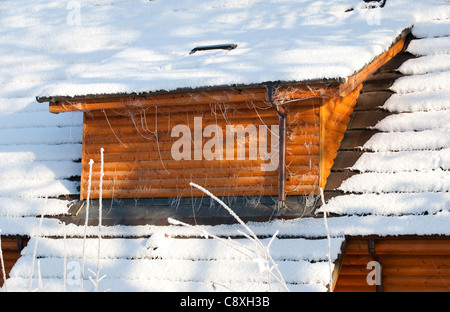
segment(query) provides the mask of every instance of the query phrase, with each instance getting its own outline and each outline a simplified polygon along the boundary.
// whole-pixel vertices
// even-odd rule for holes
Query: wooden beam
[[[73,111],[89,111],[113,109],[134,108],[159,107],[168,107],[177,105],[181,106],[186,105],[208,105],[211,103],[241,103],[259,101],[268,102],[266,87],[257,89],[204,91],[196,91],[181,93],[168,93],[140,96],[129,96],[105,98],[63,99],[56,101],[50,101],[48,110],[52,113],[57,113]],[[313,98],[334,96],[339,90],[326,84],[319,85],[308,85],[277,88],[274,97],[278,101],[282,100],[290,105],[306,105],[310,105],[309,101],[304,101]]]
[[[339,87],[339,95],[345,97],[351,92],[359,85],[363,83],[368,77],[374,73],[390,60],[396,55],[403,50],[406,42],[406,37],[404,37],[395,44],[387,51],[382,54],[358,73],[348,78],[347,82],[343,84]]]

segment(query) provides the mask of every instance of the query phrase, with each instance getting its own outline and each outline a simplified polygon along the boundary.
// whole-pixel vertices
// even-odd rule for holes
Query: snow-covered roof
[[[107,275],[98,285],[98,291],[164,291],[168,292],[203,291],[284,291],[283,287],[275,281],[268,282],[267,273],[257,262],[262,259],[256,256],[248,257],[254,248],[253,243],[245,239],[234,239],[235,246],[230,246],[214,239],[176,239],[154,234],[152,238],[102,239],[101,269],[100,276]],[[27,248],[22,252],[22,256],[11,273],[12,277],[7,282],[8,290],[23,289],[23,284],[28,286],[33,260],[39,256],[43,288],[49,291],[62,291],[64,287],[64,257],[68,267],[67,272],[79,278],[66,280],[66,291],[80,291],[80,286],[79,271],[83,248],[83,239],[58,240],[52,239],[33,239]],[[325,239],[312,241],[304,239],[277,239],[271,246],[272,257],[278,264],[290,291],[326,291],[325,285],[329,279],[329,267],[327,259],[328,241]],[[86,276],[94,277],[88,270],[97,271],[98,251],[98,239],[90,239],[86,242],[85,261]],[[333,254],[338,255],[342,239],[333,239],[331,245]],[[85,281],[83,287],[84,291],[95,291],[95,284]],[[35,254],[33,246],[37,243],[39,252]],[[32,285],[32,290],[39,288],[37,283]],[[261,241],[267,246],[269,238]],[[62,253],[66,245],[66,254]],[[236,248],[237,243],[243,245]]]
[[[102,93],[140,92],[220,85],[348,77],[387,48],[403,29],[414,25],[413,33],[418,39],[411,42],[407,51],[419,57],[404,63],[399,70],[408,76],[397,79],[384,109],[395,112],[374,127],[380,131],[363,146],[364,154],[351,169],[360,172],[343,182],[339,189],[349,194],[332,198],[322,209],[338,215],[327,219],[309,218],[248,224],[257,236],[270,237],[278,231],[278,237],[270,247],[291,290],[326,291],[330,278],[329,260],[337,259],[345,235],[450,235],[449,102],[450,5],[444,1],[389,1],[378,17],[361,8],[356,0],[328,1],[263,1],[259,0],[213,1],[114,1],[110,0],[57,2],[56,1],[1,1],[0,7],[0,178],[0,235],[27,235],[33,237],[7,281],[8,290],[28,290],[34,256],[39,256],[43,290],[62,290],[64,263],[68,264],[66,273],[77,273],[82,255],[82,236],[98,236],[98,228],[63,224],[49,216],[67,212],[67,202],[57,196],[78,193],[79,182],[72,178],[80,175],[82,116],[76,113],[49,115],[47,105],[36,103],[35,96],[69,96]],[[267,275],[261,268],[261,257],[247,258],[228,245],[213,239],[200,238],[206,232],[223,237],[241,237],[239,225],[198,226],[194,228],[146,225],[103,227],[100,262],[107,277],[100,282],[99,289],[142,291],[149,290],[188,291],[219,290],[268,290]],[[91,237],[86,243],[86,265],[95,272],[98,258],[97,239]],[[189,53],[195,46],[235,42],[239,46],[233,50]],[[93,274],[85,270],[85,291],[94,289],[88,278]],[[38,288],[38,271],[35,265],[32,289]],[[67,284],[67,290],[78,290],[80,286]],[[330,252],[327,247],[327,233],[331,237]],[[52,238],[65,235],[73,238],[65,240]],[[281,290],[275,282],[272,289]],[[35,216],[46,215],[42,220]]]
[[[300,0],[224,0],[202,1],[185,0],[155,1],[102,1],[80,1],[81,6],[65,9],[65,4],[53,5],[45,9],[46,14],[56,15],[54,19],[46,24],[49,28],[58,27],[58,32],[50,34],[39,26],[28,34],[32,45],[37,44],[44,59],[40,63],[47,61],[45,80],[50,81],[36,91],[36,96],[82,96],[86,95],[134,93],[218,86],[253,85],[268,82],[293,82],[313,80],[346,78],[352,75],[389,48],[395,38],[414,23],[417,14],[425,8],[441,7],[439,3],[416,4],[407,6],[399,1],[389,1],[381,16],[380,9],[367,10],[365,2],[358,0],[322,1]],[[213,50],[190,53],[196,47],[235,43],[236,48],[232,50]],[[65,14],[57,16],[61,8]]]
[[[450,141],[450,103],[448,95],[450,89],[448,64],[450,48],[450,23],[446,20],[417,23],[413,29],[413,35],[418,38],[410,42],[407,51],[417,56],[400,65],[399,71],[406,75],[396,80],[391,89],[394,93],[384,104],[383,109],[394,113],[377,123],[374,128],[379,131],[368,140],[362,148],[365,152],[350,169],[360,172],[344,181],[338,189],[351,194],[333,198],[325,208],[330,212],[342,215],[360,215],[364,214],[402,216],[406,220],[421,216],[422,220],[434,219],[441,215],[445,221],[450,205]],[[439,226],[430,220],[430,226],[423,225],[412,231],[408,230],[409,234],[432,232],[446,234],[444,228],[438,230]]]

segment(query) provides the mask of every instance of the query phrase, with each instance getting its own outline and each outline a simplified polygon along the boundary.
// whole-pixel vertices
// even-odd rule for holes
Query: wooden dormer
[[[90,196],[94,199],[99,198],[100,172],[100,149],[104,149],[104,174],[102,195],[104,199],[194,198],[205,196],[200,191],[191,187],[190,181],[200,185],[219,197],[265,197],[274,199],[269,208],[283,212],[290,211],[293,216],[305,215],[305,198],[318,198],[320,188],[325,186],[359,94],[365,80],[404,48],[406,37],[404,34],[391,48],[353,76],[343,79],[289,83],[271,83],[249,86],[220,87],[139,94],[94,95],[68,98],[60,97],[39,98],[40,102],[50,102],[49,110],[53,113],[80,111],[84,112],[82,162],[80,201],[86,200],[88,193],[90,160],[94,160]]]

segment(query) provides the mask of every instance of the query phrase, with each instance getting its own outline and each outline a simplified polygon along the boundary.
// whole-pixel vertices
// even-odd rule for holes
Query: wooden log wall
[[[382,291],[387,292],[450,292],[450,238],[409,237],[409,238],[375,239],[375,250],[382,263]],[[339,273],[334,291],[339,292],[376,292],[376,285],[368,285],[366,276],[372,272],[372,268],[367,269],[367,264],[373,260],[369,252],[367,239],[352,239],[348,243]]]
[[[279,126],[279,118],[277,112],[265,99],[260,98],[248,101],[198,103],[194,105],[183,104],[146,107],[138,106],[85,112],[84,123],[82,180],[81,195],[83,199],[87,197],[89,173],[89,160],[94,159],[91,193],[91,198],[99,198],[100,166],[100,148],[104,147],[104,165],[103,198],[131,198],[203,196],[199,191],[190,187],[189,182],[193,182],[203,186],[218,196],[241,196],[278,195],[278,137],[275,132],[272,136],[272,126]],[[318,192],[320,148],[320,108],[323,100],[317,96],[301,100],[290,101],[286,108],[288,112],[287,123],[287,177],[286,190],[288,195],[302,195]],[[188,157],[176,159],[171,150],[185,133],[175,133],[174,137],[171,130],[180,125],[190,136]],[[254,127],[257,131],[251,139],[248,133],[242,138],[235,137],[231,154],[227,139],[227,126],[242,127]],[[207,149],[217,134],[204,132],[208,126],[218,126],[222,138],[216,146]],[[272,160],[263,158],[261,149],[271,153],[275,166],[262,170],[263,166],[268,166]],[[223,149],[214,159],[205,159],[205,150],[215,152],[218,147]],[[261,136],[261,126],[267,126],[266,137]],[[184,151],[185,145],[176,148],[175,153]],[[196,140],[196,132],[200,130],[201,141]]]
[[[99,198],[100,162],[100,148],[104,147],[104,198],[131,198],[203,196],[201,192],[190,187],[188,182],[194,182],[205,187],[218,196],[243,196],[278,195],[278,135],[272,135],[272,126],[279,126],[279,115],[258,89],[250,100],[246,97],[240,98],[230,95],[234,102],[199,102],[192,106],[177,100],[178,105],[147,106],[137,100],[134,105],[120,106],[116,109],[95,109],[84,113],[81,199],[87,198],[90,159],[94,160],[91,198]],[[275,100],[287,111],[286,176],[286,195],[299,195],[318,194],[320,187],[324,188],[332,167],[362,86],[362,83],[344,96],[330,88],[320,93],[305,94],[292,88],[278,92]],[[176,133],[175,138],[171,130],[180,125],[187,131],[191,141],[188,159],[176,159],[172,153],[174,144],[185,134]],[[221,131],[221,158],[205,159],[203,153],[206,146],[210,146],[215,133],[204,134],[204,130],[210,126],[218,126]],[[227,142],[227,126],[257,129],[252,141],[248,133],[244,139],[235,138],[234,149],[230,154]],[[266,146],[266,150],[275,162],[275,169],[261,169],[268,165],[272,161],[262,158],[261,146]],[[266,139],[261,139],[260,126],[267,126]],[[200,131],[201,142],[195,141],[196,131]],[[187,100],[189,96],[185,95],[179,98]],[[195,123],[200,121],[202,126],[196,127]]]
[[[1,245],[0,247],[2,250],[4,262],[6,277],[9,278],[9,273],[16,262],[21,256],[20,252],[23,247],[25,247],[28,241],[28,238],[17,238],[1,237]],[[3,286],[4,281],[3,276],[3,271],[0,265],[0,286]]]

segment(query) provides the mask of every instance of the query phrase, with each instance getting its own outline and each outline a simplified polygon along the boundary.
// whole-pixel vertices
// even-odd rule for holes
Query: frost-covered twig
[[[266,271],[268,275],[274,277],[278,282],[284,286],[287,291],[289,291],[283,279],[273,274],[272,270],[275,266],[271,268],[266,264],[268,259],[264,259],[265,263],[262,263],[261,259],[256,251],[242,244],[236,242],[230,239],[224,239],[220,237],[210,233],[205,230],[198,229],[194,226],[172,218],[168,218],[168,222],[173,225],[178,225],[187,227],[197,231],[206,238],[210,237],[219,241],[225,244],[231,248],[237,251],[243,255],[248,259],[253,260],[257,263],[259,267],[261,272]],[[251,241],[255,243],[254,239],[247,234],[241,231],[237,231],[242,235]],[[268,246],[268,247],[263,247],[268,249],[270,245],[272,241],[272,239]],[[277,235],[278,231],[277,232],[273,238]]]
[[[67,238],[65,222],[63,222],[63,254],[63,292],[66,292],[66,278],[67,274],[66,270],[67,264],[67,257],[66,242],[67,244],[66,238]]]
[[[260,267],[260,271],[268,271],[269,280],[271,276],[281,284],[287,288],[281,273],[278,269],[278,266],[272,258],[269,251],[270,246],[278,234],[278,231],[274,234],[272,238],[267,247],[262,244],[259,239],[255,239],[247,234],[239,230],[238,233],[239,233],[254,243],[259,249],[263,251],[263,256],[265,257],[264,262],[256,261]],[[272,271],[274,268],[278,274],[274,274]],[[269,267],[269,262],[272,262],[272,267]],[[262,259],[259,257],[253,260]]]
[[[3,277],[4,288],[5,292],[7,292],[6,275],[5,267],[4,262],[3,254],[1,244],[1,234],[0,237],[0,258],[1,266]],[[0,230],[0,235],[1,233],[1,228]]]
[[[330,237],[328,224],[327,219],[327,213],[326,204],[324,198],[323,190],[324,189],[320,188],[320,194],[324,209],[324,222],[326,230],[328,243],[328,251],[327,255],[329,263],[329,290],[331,293],[332,289],[332,273],[333,267],[332,269],[331,250],[331,241]]]
[[[93,284],[95,288],[95,291],[98,292],[98,288],[99,282],[105,278],[106,276],[106,274],[100,277],[99,276],[99,271],[98,269],[97,273],[92,270],[88,268],[88,271],[92,273],[92,274],[96,276],[95,280],[90,276],[89,275],[89,279]]]
[[[32,263],[30,277],[29,288],[29,292],[31,292],[34,270],[34,264],[36,257],[37,250],[38,244],[38,240],[40,236],[42,224],[44,216],[43,214],[42,214],[40,219],[37,236],[36,236],[34,249],[32,259]],[[47,197],[45,200],[46,203],[47,199]]]
[[[173,225],[179,225],[187,227],[196,230],[206,238],[210,237],[222,242],[231,248],[237,251],[247,257],[251,259],[255,256],[250,254],[249,254],[243,251],[243,249],[247,250],[253,253],[254,253],[254,250],[252,250],[247,247],[237,243],[234,243],[233,241],[221,238],[204,230],[201,230],[191,225],[178,220],[172,218],[168,218],[168,222]],[[235,245],[239,245],[239,247],[238,247]],[[244,247],[242,248],[238,248],[240,247]]]
[[[42,278],[40,266],[40,261],[37,262],[38,278],[38,288],[41,293],[43,290]]]
[[[240,218],[231,208],[213,194],[204,188],[192,182],[191,181],[190,185],[198,189],[209,196],[217,202],[224,208],[246,229],[249,234],[239,231],[243,236],[249,239],[254,243],[257,248],[257,251],[262,251],[265,258],[266,265],[264,268],[267,272],[269,276],[271,276],[281,284],[286,291],[290,291],[286,284],[282,275],[278,268],[278,266],[275,262],[270,254],[269,249],[270,246],[278,232],[274,236],[271,240],[268,247],[264,246],[257,236]],[[260,264],[260,269],[262,268]],[[248,257],[252,258],[251,256]]]
[[[89,172],[88,189],[87,200],[85,216],[84,235],[83,241],[82,258],[81,270],[80,281],[80,289],[81,293],[83,291],[84,271],[85,251],[86,247],[86,243],[87,231],[89,215],[90,199],[91,186],[92,178],[92,168],[94,161],[91,159],[89,162]]]
[[[94,280],[90,277],[89,277],[91,281],[94,284],[95,292],[98,292],[98,287],[99,283],[106,275],[100,277],[100,273],[101,265],[100,267],[101,248],[101,244],[102,238],[101,234],[102,220],[102,189],[104,173],[104,150],[102,147],[100,151],[101,155],[101,167],[100,174],[99,197],[99,209],[98,238],[98,242],[97,265],[97,270],[95,276],[95,283]]]

